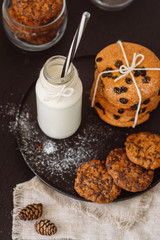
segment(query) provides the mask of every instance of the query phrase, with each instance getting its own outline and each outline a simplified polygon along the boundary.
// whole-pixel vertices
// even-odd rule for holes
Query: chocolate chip
[[[146,77],[146,71],[144,67],[138,67],[140,68],[144,68],[144,70],[135,70],[134,73],[135,78],[136,77],[140,76],[140,75],[144,77],[145,75]]]
[[[125,80],[127,84],[131,84],[132,83],[132,79],[130,78],[126,78]]]
[[[104,88],[104,84],[102,79],[100,84],[101,88]]]
[[[160,91],[159,89],[158,95],[160,96]]]
[[[108,73],[103,73],[102,76],[104,78],[108,77]]]
[[[96,107],[103,111],[104,116],[105,114],[105,110],[99,102],[96,102],[95,105]]]
[[[142,107],[141,113],[144,113],[146,111],[146,107],[144,107],[143,109]]]
[[[113,70],[113,68],[109,67],[107,67],[106,70],[107,71]]]
[[[114,114],[114,116],[113,114],[114,119],[118,120],[120,117],[120,116]]]
[[[128,91],[128,88],[123,86],[121,88],[121,93],[124,93]]]
[[[150,101],[149,97],[148,99],[147,99],[142,103],[146,105],[150,102]]]
[[[112,78],[112,72],[108,72],[110,73],[106,73],[102,74],[102,77],[105,77]],[[103,71],[112,71],[113,69],[109,67],[107,67],[106,70]]]
[[[149,83],[150,81],[150,77],[148,76],[146,76],[142,79],[143,83]]]
[[[100,85],[100,90],[103,96],[104,93],[104,90],[105,86],[103,82],[103,80],[101,80]]]
[[[135,104],[131,106],[130,109],[133,110],[137,110],[138,104]]]
[[[132,118],[131,117],[130,121],[134,121],[136,119]]]
[[[112,76],[112,79],[114,79],[118,78],[118,76]]]
[[[127,88],[123,86],[122,87],[118,88],[120,87],[114,87],[113,91],[117,94],[119,94],[124,93],[128,91],[128,88]]]
[[[124,65],[122,64],[124,63],[120,60],[117,60],[115,63],[115,67],[120,68],[120,66]]]
[[[120,94],[121,92],[121,91],[119,87],[114,87],[113,91],[117,94]]]
[[[102,77],[106,78],[104,77],[112,78],[112,72],[107,72],[109,73],[104,73],[103,72]],[[105,68],[107,69],[103,71],[109,71],[114,69],[111,68]]]
[[[134,73],[135,78],[136,77],[140,76],[140,70],[135,70]]]
[[[140,68],[144,68],[144,70],[139,70],[140,72],[141,77],[142,76],[146,76],[146,72],[145,68],[143,67]]]
[[[141,109],[140,108],[139,114],[144,113],[146,111],[146,107],[145,107]]]
[[[101,56],[100,58],[99,56],[96,60],[97,62],[101,62],[102,60]]]
[[[128,100],[129,99],[124,98],[120,98],[119,101],[123,104],[127,104]]]
[[[125,113],[124,112],[124,109],[118,109],[118,113],[121,114]]]

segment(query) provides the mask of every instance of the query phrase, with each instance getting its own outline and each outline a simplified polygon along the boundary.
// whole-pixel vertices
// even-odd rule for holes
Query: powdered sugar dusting
[[[111,149],[115,147],[120,147],[119,140],[123,138],[122,135],[126,136],[127,132],[108,125],[101,121],[92,110],[87,112],[85,117],[87,120],[83,121],[79,130],[70,138],[59,140],[52,139],[46,136],[40,129],[37,123],[35,108],[33,111],[33,106],[26,104],[22,107],[18,122],[17,121],[17,116],[19,107],[14,104],[8,104],[4,107],[0,106],[0,114],[9,118],[8,128],[10,133],[14,134],[18,139],[19,147],[24,158],[31,169],[39,176],[53,186],[59,189],[75,194],[73,189],[74,181],[78,167],[83,163],[87,162],[93,159],[98,159],[105,160],[106,157]]]
[[[43,145],[43,152],[47,154],[53,154],[56,150],[57,152],[57,147],[55,143],[50,140],[46,141]]]
[[[5,131],[8,130],[9,130],[9,132],[14,134],[16,131],[17,130],[16,125],[16,117],[18,112],[18,108],[19,108],[16,104],[12,102],[9,102],[4,105],[0,105],[0,115],[2,123],[1,124],[1,130]],[[6,130],[6,125],[9,128],[7,129]]]
[[[108,125],[104,125],[99,119],[95,118],[95,114],[88,114],[88,119],[87,123],[82,123],[81,127],[76,134],[69,138],[60,140],[51,139],[41,132],[38,126],[37,121],[32,115],[29,107],[25,106],[22,111],[20,116],[19,125],[19,133],[20,137],[19,141],[21,150],[24,157],[31,168],[35,170],[38,175],[43,176],[50,180],[51,179],[56,183],[60,181],[64,181],[69,183],[74,181],[78,167],[83,163],[93,159],[104,159],[107,155],[107,149],[110,149],[111,143],[112,145],[111,139],[114,133],[114,142],[118,141],[119,137],[118,133],[113,132],[112,128]],[[73,188],[73,185],[70,186]]]
[[[16,116],[17,112],[17,105],[14,103],[7,103],[4,109],[4,113],[9,116]]]
[[[32,121],[29,117],[29,113],[27,107],[20,117],[19,126],[21,138],[21,146],[22,150],[27,157],[27,161],[32,165],[30,166],[36,167],[39,171],[43,171],[43,167],[45,166],[45,170],[52,175],[54,174],[64,176],[62,175],[66,172],[73,174],[73,170],[75,171],[78,167],[83,161],[87,161],[91,156],[95,155],[93,150],[88,148],[89,141],[88,143],[86,140],[88,136],[85,132],[85,139],[82,134],[78,134],[74,137],[75,141],[72,142],[70,139],[60,140],[53,140],[44,135],[38,127],[36,122]],[[32,157],[32,156],[34,156],[34,161]]]

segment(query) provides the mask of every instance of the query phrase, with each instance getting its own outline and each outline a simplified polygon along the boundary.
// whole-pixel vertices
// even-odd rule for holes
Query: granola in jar
[[[62,25],[66,25],[66,15],[67,15],[66,11],[65,0],[11,0],[13,1],[4,0],[3,9],[3,15],[5,22],[5,24],[11,32],[13,34],[19,39],[27,43],[35,45],[39,45],[48,43],[61,34],[61,28],[66,28]],[[10,2],[7,9],[7,4],[5,5],[6,2]]]

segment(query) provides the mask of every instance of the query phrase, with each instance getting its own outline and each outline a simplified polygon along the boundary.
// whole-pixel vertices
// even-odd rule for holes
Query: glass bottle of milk
[[[40,72],[39,78],[37,81],[35,89],[36,91],[37,115],[37,118],[39,126],[44,133],[51,138],[60,139],[66,138],[74,134],[79,127],[81,122],[82,95],[83,87],[77,71],[73,64],[71,64],[67,73],[65,77],[61,78],[61,74],[65,59],[65,57],[61,56],[54,56],[47,60]]]

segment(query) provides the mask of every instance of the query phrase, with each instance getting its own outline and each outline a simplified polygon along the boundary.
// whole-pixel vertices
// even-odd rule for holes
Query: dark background
[[[96,7],[88,0],[67,0],[68,12],[68,25],[64,36],[57,45],[47,50],[40,52],[27,52],[19,49],[11,44],[8,40],[3,29],[2,20],[0,23],[0,240],[7,240],[11,239],[13,199],[13,189],[17,184],[30,179],[34,176],[25,163],[18,149],[15,136],[11,132],[10,125],[13,120],[14,122],[14,114],[8,114],[9,110],[9,106],[18,106],[24,93],[30,84],[32,82],[38,78],[39,71],[46,60],[53,55],[66,55],[68,50],[74,33],[79,23],[82,12],[86,10],[91,13],[91,18],[89,22],[84,36],[78,51],[78,56],[89,55],[94,55],[107,45],[117,41],[118,39],[142,44],[154,51],[160,58],[160,0],[135,0],[131,5],[124,9],[116,12],[109,12],[101,10]]]

